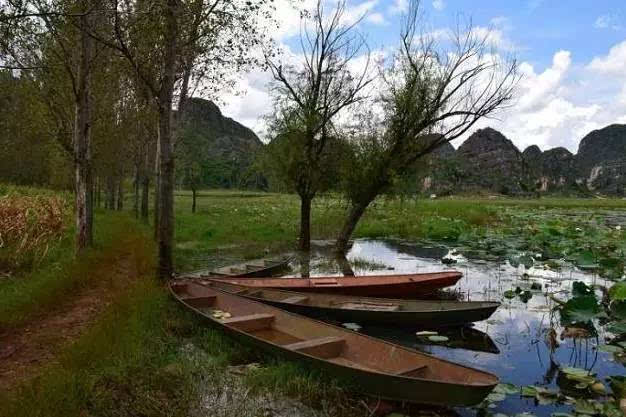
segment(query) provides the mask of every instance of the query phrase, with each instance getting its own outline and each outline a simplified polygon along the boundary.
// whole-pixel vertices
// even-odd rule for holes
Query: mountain
[[[620,195],[624,195],[626,188],[626,125],[613,124],[602,129],[593,131],[581,140],[576,158],[576,182],[580,185],[584,186],[591,191]]]
[[[538,146],[533,145],[520,152],[514,144],[501,133],[491,128],[476,130],[456,151],[450,146],[435,153],[424,162],[428,169],[427,174],[418,178],[422,192],[445,194],[460,192],[478,192],[483,191],[506,194],[546,193],[553,192],[569,194],[588,194],[597,193],[621,196],[626,194],[626,125],[613,125],[592,132],[583,138],[576,156],[562,146],[542,152]]]
[[[477,190],[486,189],[505,194],[522,192],[522,180],[524,169],[524,162],[521,153],[513,143],[497,130],[491,128],[479,129],[469,137],[458,149],[455,156],[462,172],[462,188],[469,190]]]
[[[223,116],[218,106],[211,101],[198,98],[191,98],[188,102],[184,114],[185,126],[181,142],[177,147],[177,153],[180,160],[179,181],[185,181],[185,168],[194,165],[199,171],[197,185],[201,187],[214,187],[225,188],[250,187],[259,186],[258,181],[263,181],[251,172],[251,167],[257,152],[264,145],[256,134],[249,128],[230,118]]]

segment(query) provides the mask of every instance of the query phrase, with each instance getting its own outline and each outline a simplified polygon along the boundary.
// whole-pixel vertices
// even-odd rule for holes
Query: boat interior
[[[499,303],[478,301],[474,302],[442,300],[406,300],[380,299],[368,297],[359,297],[330,294],[318,294],[314,293],[302,294],[278,290],[246,287],[217,281],[206,281],[207,285],[216,287],[233,294],[275,302],[355,310],[384,311],[394,312],[401,311],[428,311],[457,310],[498,307]]]
[[[183,282],[171,285],[175,296],[204,315],[230,328],[286,349],[312,356],[333,363],[367,371],[406,377],[476,385],[489,385],[494,383],[495,376],[460,366],[414,351],[367,337],[358,333],[349,331],[282,311],[282,310],[191,282]]]

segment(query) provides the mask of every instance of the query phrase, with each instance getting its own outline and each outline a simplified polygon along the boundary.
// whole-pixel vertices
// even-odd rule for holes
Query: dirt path
[[[20,327],[0,332],[0,390],[15,388],[21,382],[36,376],[47,366],[57,361],[62,350],[76,340],[97,320],[100,315],[111,303],[116,292],[108,281],[99,283],[95,287],[82,290],[62,301],[53,312],[29,320],[26,324]],[[120,260],[117,266],[110,272],[118,276],[122,275],[132,279],[134,274],[129,274],[126,260]]]

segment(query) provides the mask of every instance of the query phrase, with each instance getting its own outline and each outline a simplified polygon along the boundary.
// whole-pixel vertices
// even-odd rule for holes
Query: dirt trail
[[[54,311],[41,315],[30,320],[23,326],[0,332],[0,390],[6,390],[14,388],[21,382],[39,375],[45,367],[56,362],[64,347],[68,346],[83,334],[97,320],[100,315],[111,303],[115,294],[119,292],[112,288],[111,281],[95,283],[94,287],[81,290],[63,300]],[[121,259],[115,268],[111,268],[111,274],[122,275],[128,279],[134,278],[135,274],[129,273],[127,259]],[[115,281],[122,281],[116,277]]]

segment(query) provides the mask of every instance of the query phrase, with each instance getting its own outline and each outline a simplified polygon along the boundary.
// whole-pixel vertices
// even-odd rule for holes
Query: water
[[[592,330],[579,329],[562,326],[558,312],[553,310],[558,304],[548,294],[564,301],[571,297],[572,283],[578,281],[610,287],[611,282],[569,266],[557,271],[534,268],[527,270],[522,266],[515,268],[507,263],[467,259],[460,255],[449,253],[452,248],[395,240],[356,240],[346,258],[353,264],[356,275],[368,275],[429,272],[453,269],[463,272],[464,276],[452,290],[458,299],[502,301],[502,306],[486,321],[475,323],[472,328],[437,330],[450,339],[445,346],[429,343],[414,334],[417,329],[407,330],[364,326],[359,330],[366,334],[382,338],[462,364],[486,370],[498,375],[501,381],[519,386],[534,385],[559,389],[567,395],[572,395],[571,382],[558,372],[559,367],[575,367],[589,370],[608,386],[606,378],[613,375],[626,375],[624,364],[617,361],[613,354],[595,350],[597,346],[616,336],[611,334],[596,320]],[[508,395],[504,401],[495,403],[495,408],[488,409],[492,413],[516,414],[528,411],[538,416],[548,416],[554,411],[569,412],[572,406],[565,404],[540,405],[532,398],[524,398],[519,395]],[[312,254],[309,267],[311,276],[341,275],[341,269],[332,259],[324,242],[320,242]],[[531,291],[532,297],[525,303],[518,297],[511,300],[504,297],[504,292],[517,287]],[[448,267],[440,261],[445,255],[456,259],[457,263]],[[476,410],[461,409],[456,411],[463,415],[474,415]],[[301,266],[299,262],[293,262],[294,276],[298,276]],[[530,290],[532,283],[541,284],[541,290]]]

